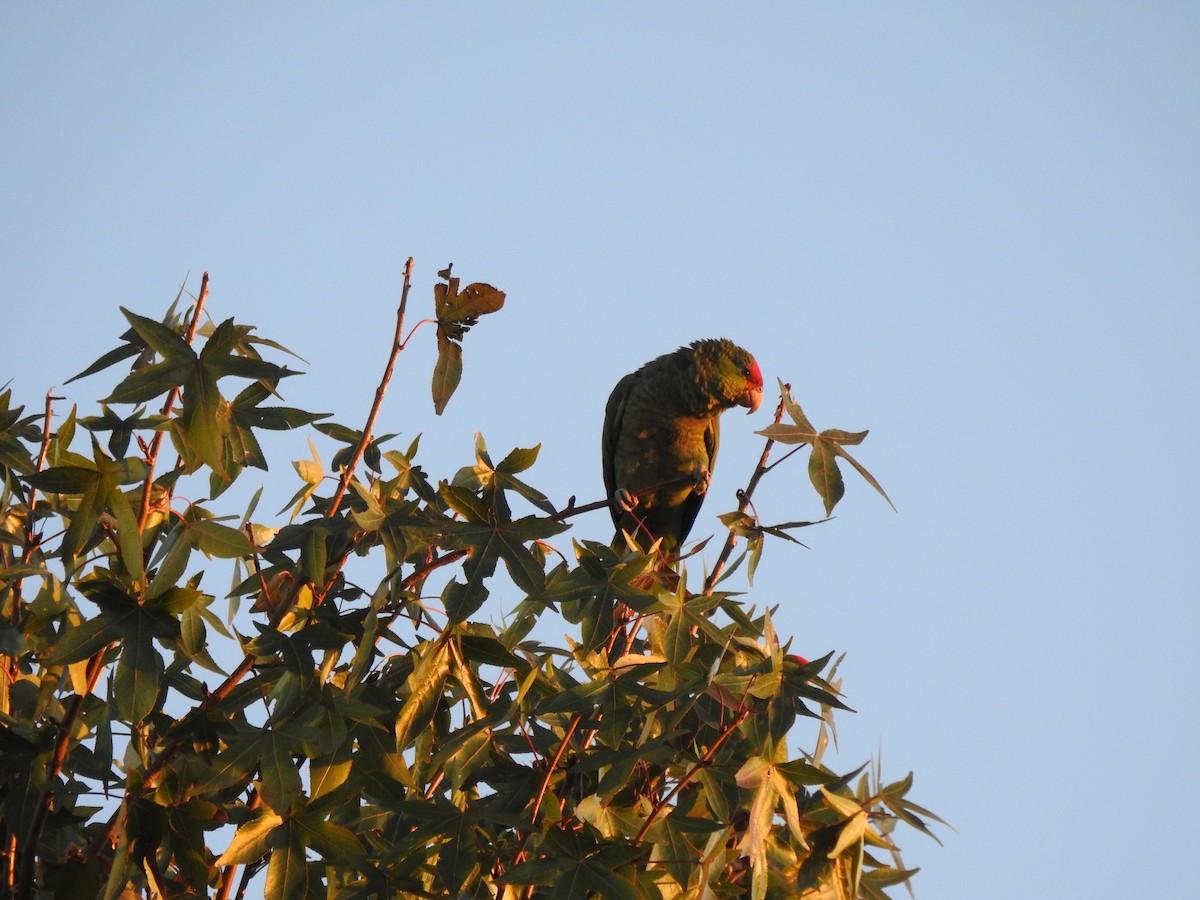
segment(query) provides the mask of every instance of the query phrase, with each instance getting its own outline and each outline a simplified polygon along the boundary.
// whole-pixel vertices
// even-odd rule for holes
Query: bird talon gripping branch
[[[626,513],[632,512],[638,506],[638,498],[627,490],[623,488],[620,488],[615,491],[614,497],[617,506]]]
[[[647,551],[661,537],[663,552],[676,552],[688,535],[708,488],[719,442],[719,416],[725,410],[739,405],[753,412],[761,405],[763,384],[761,372],[752,355],[729,340],[700,340],[651,361],[618,382],[607,403],[602,440],[604,484],[611,499],[610,510],[619,533],[632,534]]]

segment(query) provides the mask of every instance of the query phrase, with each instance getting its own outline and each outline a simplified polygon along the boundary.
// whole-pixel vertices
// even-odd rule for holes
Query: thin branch
[[[25,524],[22,556],[24,561],[28,562],[31,555],[40,543],[40,538],[35,532],[37,487],[31,487],[27,503],[28,513]],[[65,399],[54,395],[48,390],[45,398],[42,440],[36,466],[36,471],[42,471],[47,457],[51,436],[52,406],[54,400]],[[14,627],[19,624],[22,605],[22,597],[21,592],[24,580],[20,578],[15,581],[13,589],[13,602],[11,606],[11,622]],[[12,663],[5,673],[15,678],[15,657],[4,657]]]
[[[143,485],[138,521],[139,532],[143,532],[150,512],[155,465],[166,431],[157,431],[152,439],[146,454],[147,473]],[[209,274],[205,272],[202,276],[201,285],[194,308],[193,315],[185,339],[190,346],[194,341],[208,293]],[[169,391],[162,410],[163,418],[168,417],[183,391],[177,385]]]
[[[722,733],[699,761],[679,781],[672,789],[655,803],[648,817],[634,839],[635,843],[641,841],[654,823],[662,809],[683,789],[699,771],[709,765],[720,747],[749,715],[751,710],[745,704],[750,695],[748,691],[743,700],[742,707],[730,724]]]
[[[406,262],[402,292],[397,316],[396,335],[386,369],[380,384],[361,439],[351,460],[344,470],[336,493],[325,516],[333,517],[344,495],[350,479],[367,446],[400,350],[399,337],[402,331],[414,260],[410,256]],[[254,667],[254,657],[246,655],[235,670],[201,702],[199,709],[202,713],[224,700]],[[273,607],[268,621],[275,627],[292,608],[301,589],[308,583],[305,578],[294,579],[287,597]],[[336,575],[355,548],[355,542],[351,541],[334,567],[334,574],[319,591],[314,591],[314,602],[324,598]],[[155,776],[181,745],[171,744],[148,769],[145,782],[152,785]],[[452,560],[446,558],[438,564],[443,565]]]
[[[404,342],[402,338],[407,301],[410,289],[413,266],[413,257],[408,257],[405,268],[402,291],[397,313],[396,327],[391,350],[383,376],[375,394],[375,398],[359,442],[350,460],[343,470],[338,487],[326,513],[326,517],[331,518],[335,515],[353,476],[354,471],[370,443],[374,426],[378,415],[399,354],[403,348]]]
[[[257,873],[261,867],[259,866],[249,865],[244,868],[242,876],[235,896],[237,900],[241,900],[245,897],[249,882]]]
[[[54,400],[65,399],[54,395],[49,390],[45,397],[42,440],[36,465],[36,471],[41,472],[47,459],[49,446],[51,438],[52,406]],[[32,486],[28,500],[29,514],[26,524],[26,557],[35,542],[33,533],[35,518],[34,513],[36,505],[37,488]]]
[[[551,521],[561,521],[577,515],[601,509],[611,508],[612,502],[610,498],[592,502],[582,506],[576,506],[572,497],[564,509],[549,517]],[[629,492],[631,496],[636,498],[668,488],[677,486],[694,484],[694,478],[688,474],[680,477],[669,479]]]
[[[419,321],[412,327],[407,335],[400,344],[399,351],[403,351],[417,330],[424,324],[436,324],[438,320],[436,318],[432,319],[427,318]]]
[[[217,892],[214,896],[214,900],[228,900],[237,871],[237,865],[229,865],[223,869],[219,880]]]
[[[89,659],[87,671],[88,684],[86,692],[76,697],[59,727],[59,738],[54,757],[48,770],[45,792],[49,792],[53,782],[65,759],[67,746],[75,721],[81,712],[84,698],[91,693],[102,671],[101,661],[109,647],[103,647]],[[151,440],[145,455],[147,473],[143,482],[138,519],[138,532],[144,532],[151,508],[155,466],[165,435],[165,431],[158,431]],[[208,295],[209,273],[204,271],[185,338],[189,345],[194,343]],[[183,744],[176,742],[168,746],[147,771],[143,787],[148,788],[155,780],[155,776]],[[116,827],[119,809],[90,845],[93,851],[107,841]],[[177,385],[169,391],[160,414],[168,418],[183,392]],[[40,835],[31,830],[30,837],[35,848]],[[44,792],[41,812],[48,800]],[[152,550],[148,545],[145,552]],[[244,677],[244,671],[238,678]]]
[[[554,774],[557,770],[563,756],[576,729],[582,721],[582,713],[576,713],[572,718],[553,759],[549,764],[545,776],[537,793],[530,818],[532,828],[530,833],[538,832],[538,823],[537,819],[540,808]],[[524,858],[525,850],[525,841],[529,840],[527,834],[514,861],[519,862]]]
[[[775,441],[768,437],[759,461],[745,489],[739,493],[738,513],[744,513],[750,506],[753,493],[761,479],[771,468],[767,461]],[[724,545],[712,570],[705,581],[702,595],[710,595],[715,587],[736,543],[736,536],[731,529],[727,534]],[[790,385],[784,385],[783,394],[775,411],[774,424],[780,424],[785,408],[784,396],[790,391]]]
[[[573,497],[566,507],[549,518],[553,521],[562,521],[573,516],[597,510],[610,508],[610,501],[607,499],[592,502],[582,506],[575,506]]]
[[[791,456],[808,445],[806,443],[802,443],[795,446],[789,451],[766,467],[766,472],[769,472],[786,460]]]
[[[380,384],[361,439],[351,460],[344,470],[337,491],[326,513],[327,518],[335,514],[355,469],[366,449],[399,353],[402,348],[400,341],[408,295],[410,290],[413,260],[410,256],[406,262],[402,292],[397,316],[396,335],[386,369]],[[254,656],[246,655],[236,668],[199,705],[196,711],[203,714],[228,697],[236,687],[254,668]],[[146,768],[142,784],[143,791],[151,789],[164,767],[185,746],[185,742],[176,740],[165,747]],[[288,595],[272,608],[269,620],[274,627],[291,610],[301,589],[308,583],[307,579],[299,578],[293,581]],[[156,435],[147,452],[147,460],[151,468],[143,492],[143,523],[148,511],[148,498],[153,476],[153,462],[157,455],[162,436],[161,432]],[[334,566],[334,573],[320,590],[314,590],[314,601],[324,598],[336,576],[356,546],[352,540]],[[443,557],[406,579],[406,583],[466,555],[464,551],[457,551]],[[201,309],[207,293],[208,276],[205,272],[196,310],[188,336],[189,343],[194,337]],[[111,834],[117,825],[115,815],[92,843],[93,848],[100,846]],[[167,415],[177,398],[176,391],[171,391],[162,414]],[[253,873],[248,867],[243,874],[243,883],[238,890],[239,896],[245,889],[245,876]]]

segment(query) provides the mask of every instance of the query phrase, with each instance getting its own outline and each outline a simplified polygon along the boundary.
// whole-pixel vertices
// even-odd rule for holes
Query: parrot
[[[602,433],[603,480],[617,535],[614,543],[624,547],[621,531],[628,533],[645,551],[661,538],[660,552],[678,552],[695,521],[711,479],[719,442],[719,416],[736,405],[755,413],[762,401],[763,379],[755,357],[729,339],[701,339],[651,361],[619,380],[607,402]]]

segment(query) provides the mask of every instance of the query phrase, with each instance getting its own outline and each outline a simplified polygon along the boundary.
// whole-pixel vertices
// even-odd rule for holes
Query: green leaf
[[[446,610],[450,625],[462,622],[472,615],[486,602],[489,592],[484,583],[484,578],[491,575],[495,567],[495,560],[493,557],[490,561],[491,572],[485,572],[479,564],[474,567],[473,572],[484,577],[468,578],[466,584],[455,579],[447,583],[441,596],[442,602]]]
[[[172,329],[161,323],[133,313],[121,306],[121,311],[140,338],[165,360],[179,362],[194,362],[196,355],[185,339]]]
[[[81,495],[94,487],[100,476],[98,469],[72,465],[49,468],[23,476],[23,480],[35,488],[49,494]]]
[[[308,531],[301,555],[301,562],[304,575],[313,583],[317,585],[323,584],[325,580],[325,571],[327,563],[327,542],[328,532],[318,527],[312,527]]]
[[[293,898],[309,896],[306,886],[306,861],[303,847],[295,835],[291,823],[287,823],[273,834],[274,848],[269,859],[264,890],[264,900],[289,900]]]
[[[778,764],[775,769],[790,782],[797,785],[828,785],[838,780],[840,776],[832,772],[805,762],[797,760]]]
[[[440,416],[460,383],[463,369],[461,347],[439,332],[437,342],[438,356],[433,373],[432,384],[432,394],[435,413]]]
[[[830,515],[836,505],[844,495],[844,483],[836,462],[836,456],[833,445],[819,440],[813,443],[808,468],[810,479],[823,501],[826,515]]]
[[[109,492],[109,506],[113,513],[117,526],[118,546],[121,559],[127,571],[137,582],[142,583],[145,577],[142,542],[142,536],[138,526],[138,521],[128,500],[120,488],[114,485]]]
[[[101,477],[97,476],[84,490],[76,508],[70,515],[70,522],[61,542],[58,553],[65,560],[72,560],[91,544],[99,523],[100,517],[105,510],[107,491]]]
[[[868,828],[868,818],[867,811],[860,809],[843,825],[839,833],[837,842],[834,847],[826,856],[830,859],[835,859],[853,845],[857,844],[863,840]]]
[[[228,376],[270,381],[273,382],[299,373],[294,370],[264,360],[232,355],[219,359],[205,359],[205,353],[208,349],[207,345],[201,353],[201,358],[218,377]]]
[[[136,332],[131,329],[122,336],[126,343],[104,354],[84,370],[68,379],[65,383],[70,383],[96,373],[125,359],[136,356],[144,350],[146,345],[137,337]]]
[[[815,428],[804,413],[800,406],[794,399],[784,383],[780,379],[779,383],[781,394],[784,404],[786,410],[797,426],[811,433],[815,433]]]
[[[765,541],[760,533],[749,539],[747,547],[748,556],[747,575],[747,583],[753,585],[754,576],[761,557],[762,552]]]
[[[401,708],[394,727],[397,749],[403,751],[410,745],[416,733],[427,726],[437,705],[441,699],[445,682],[449,674],[451,659],[449,645],[444,638],[434,643],[424,645],[426,650],[406,681],[407,698]]]
[[[107,403],[141,404],[184,384],[189,375],[194,371],[194,363],[170,361],[158,363],[137,368],[126,378],[116,386],[103,401]]]
[[[68,625],[48,653],[41,657],[41,662],[45,665],[68,665],[88,658],[106,646],[125,637],[128,618],[135,614],[131,612],[121,615],[114,615],[105,613],[76,625]]]
[[[151,580],[146,592],[148,598],[152,599],[177,586],[185,572],[193,546],[193,530],[186,521],[181,520],[171,530],[160,546],[161,558],[157,560],[157,569]]]
[[[665,867],[681,888],[686,888],[690,880],[693,868],[699,860],[700,851],[688,836],[688,829],[679,827],[679,820],[687,820],[686,816],[671,814],[660,820],[647,836],[655,844],[652,859]],[[705,821],[701,823],[707,831],[719,830],[719,823]]]
[[[134,723],[140,722],[154,710],[164,675],[163,659],[153,645],[153,627],[148,615],[138,612],[126,617],[126,631],[114,678],[114,689],[118,711],[124,720]]]
[[[344,745],[333,752],[314,759],[310,765],[310,793],[314,801],[332,792],[346,783],[352,768],[351,749],[349,743]]]
[[[222,400],[214,373],[207,369],[198,366],[185,383],[180,417],[173,423],[173,431],[195,455],[196,459],[206,465],[216,473],[224,475],[224,448],[225,420],[221,419]]]
[[[268,851],[270,836],[283,821],[282,816],[272,810],[265,810],[259,815],[243,823],[237,830],[229,846],[216,861],[216,866],[221,867],[232,865],[247,865],[265,856]]]
[[[314,849],[328,862],[348,862],[362,857],[362,848],[354,832],[343,826],[323,819],[310,813],[306,813],[297,816],[292,819],[297,834],[305,845]]]
[[[207,648],[207,632],[201,608],[190,606],[180,614],[180,646],[187,658],[215,673],[225,675],[224,671],[212,658]]]
[[[461,790],[464,784],[473,779],[477,772],[490,762],[490,753],[493,736],[491,729],[484,727],[473,733],[462,742],[447,759],[446,770],[451,773],[451,786],[456,791]]]
[[[189,525],[195,547],[208,555],[220,558],[235,559],[251,557],[257,550],[246,533],[242,531],[209,519],[196,522]]]
[[[514,448],[496,467],[496,471],[508,474],[515,474],[529,469],[535,463],[542,445],[538,444],[531,448]]]
[[[772,424],[754,433],[779,443],[790,444],[804,444],[811,443],[817,434],[811,430],[806,428],[782,424]]]
[[[459,292],[460,279],[449,276],[449,268],[441,273],[448,281],[434,286],[437,329],[438,359],[434,370],[432,390],[435,412],[440,415],[459,384],[462,373],[462,356],[460,342],[465,334],[477,321],[479,316],[499,310],[503,306],[505,294],[488,284],[474,283]]]
[[[329,417],[327,413],[310,413],[300,409],[289,407],[263,407],[258,404],[271,396],[271,392],[260,382],[254,382],[242,390],[230,404],[232,420],[244,428],[259,428],[271,430],[290,430]]]
[[[476,846],[472,817],[464,814],[459,816],[457,821],[448,827],[444,825],[440,830],[443,836],[450,838],[440,846],[437,863],[438,872],[445,884],[456,889],[466,883],[479,863],[479,856]]]
[[[262,780],[262,799],[268,807],[279,812],[289,811],[293,803],[302,793],[301,777],[292,756],[298,742],[296,735],[290,734],[281,729],[276,728],[265,731],[261,747],[260,772]]]
[[[859,445],[865,438],[869,432],[865,430],[860,432],[853,433],[838,429],[826,429],[819,434],[820,438],[839,445]]]
[[[540,715],[555,712],[578,712],[589,713],[598,706],[602,706],[604,698],[613,688],[605,678],[598,678],[577,684],[551,695],[537,707],[536,713]]]
[[[102,415],[88,417],[80,420],[80,424],[93,433],[111,432],[107,448],[114,459],[121,459],[125,456],[134,432],[140,429],[160,431],[165,429],[169,420],[161,415],[145,415],[145,406],[139,406],[127,417],[122,417],[109,408],[107,404],[101,403]]]
[[[855,459],[846,451],[841,446],[836,446],[835,451],[838,455],[847,460],[872,487],[887,501],[895,512],[896,508],[884,490],[874,477]]]
[[[749,757],[735,775],[735,782],[743,789],[752,790],[758,788],[770,774],[773,768],[773,764],[770,760],[760,757]]]

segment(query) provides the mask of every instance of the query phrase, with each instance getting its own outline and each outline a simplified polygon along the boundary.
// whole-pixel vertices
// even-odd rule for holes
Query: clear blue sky
[[[386,357],[404,258],[416,257],[415,312],[428,311],[436,270],[452,259],[456,273],[506,289],[509,304],[467,336],[465,382],[442,419],[433,417],[428,394],[433,332],[421,334],[402,359],[379,430],[424,433],[422,463],[440,477],[469,462],[476,430],[498,451],[543,442],[531,480],[559,501],[601,497],[598,438],[604,400],[619,375],[695,337],[730,336],[756,353],[769,384],[783,377],[818,426],[872,430],[857,456],[885,483],[899,515],[854,479],[836,520],[804,535],[812,550],[770,545],[751,597],[781,607],[777,625],[807,657],[842,650],[848,702],[836,764],[849,769],[882,749],[885,774],[916,772],[915,798],[955,824],[943,848],[912,833],[902,836],[921,900],[1182,896],[1191,877],[1198,788],[1198,373],[1200,327],[1200,6],[1189,3],[798,3],[714,4],[402,4],[5,5],[0,11],[0,271],[5,326],[3,380],[31,406],[113,343],[124,326],[117,305],[159,315],[188,271],[212,273],[211,315],[252,323],[306,358],[308,375],[284,386],[288,402],[361,423]],[[713,530],[756,458],[767,414],[728,417],[714,488],[696,531]],[[764,481],[758,508],[767,522],[820,515],[799,459]],[[263,510],[279,508],[296,487],[289,467],[267,474]],[[577,519],[574,536],[608,538],[606,516]],[[67,387],[72,402],[93,399],[95,383]],[[302,438],[284,439],[283,459],[305,455]]]

